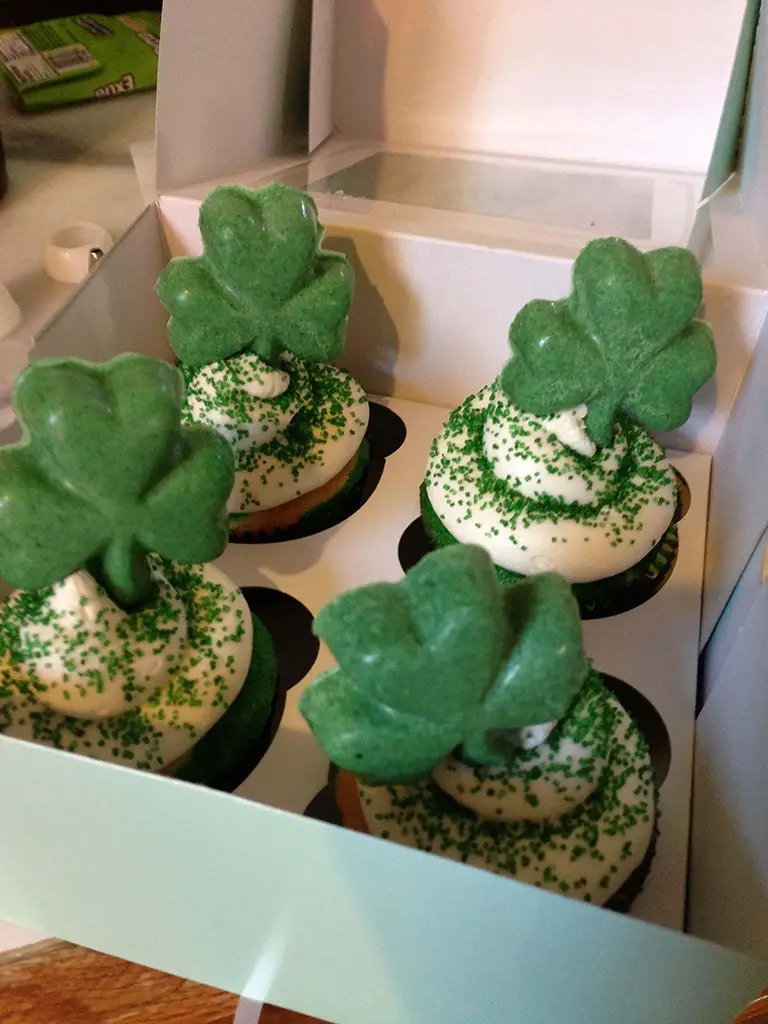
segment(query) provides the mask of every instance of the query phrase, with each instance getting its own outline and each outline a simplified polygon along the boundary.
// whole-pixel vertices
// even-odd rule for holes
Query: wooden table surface
[[[33,945],[0,957],[0,1024],[232,1024],[238,1003],[236,996],[65,943],[52,941]],[[259,1024],[315,1024],[312,1018],[265,1007]]]

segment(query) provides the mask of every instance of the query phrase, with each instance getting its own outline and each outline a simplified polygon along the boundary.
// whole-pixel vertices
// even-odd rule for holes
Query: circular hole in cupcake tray
[[[406,425],[399,415],[389,408],[371,400],[369,404],[370,416],[365,438],[368,449],[368,460],[357,480],[349,486],[347,491],[331,497],[315,508],[310,508],[296,524],[271,532],[236,535],[232,537],[231,544],[256,544],[288,541],[311,536],[339,525],[363,507],[377,488],[383,473],[386,459],[400,448],[405,441],[407,432]]]
[[[643,560],[624,573],[591,583],[574,585],[573,589],[579,603],[581,618],[585,620],[607,618],[627,612],[644,604],[657,594],[669,581],[677,561],[679,546],[676,524],[672,523],[662,539]]]
[[[425,531],[423,520],[419,517],[411,522],[401,536],[398,546],[398,557],[403,571],[407,572],[418,564],[424,556],[435,549]]]
[[[637,725],[648,744],[657,787],[660,788],[668,774],[671,762],[671,742],[669,733],[663,718],[654,705],[646,696],[629,684],[611,675],[599,673],[606,686],[621,704]]]
[[[285,592],[263,587],[243,587],[242,591],[251,611],[265,626],[272,640],[277,661],[277,684],[272,706],[265,726],[241,760],[215,781],[214,788],[232,792],[246,780],[266,754],[280,726],[285,708],[287,692],[302,681],[312,669],[319,651],[319,642],[311,632],[312,614],[302,603]]]
[[[243,587],[242,591],[252,613],[258,617],[270,633],[276,652],[279,670],[279,685],[285,692],[298,684],[312,669],[319,651],[319,642],[312,632],[313,615],[306,606],[289,594],[282,591],[264,587]]]
[[[678,490],[677,504],[674,516],[674,520],[677,524],[684,518],[690,509],[691,499],[691,490],[684,476],[677,468],[673,468],[673,471]]]
[[[370,416],[366,435],[371,446],[372,455],[383,458],[387,458],[401,448],[407,438],[407,427],[402,418],[391,408],[375,401],[369,401]]]

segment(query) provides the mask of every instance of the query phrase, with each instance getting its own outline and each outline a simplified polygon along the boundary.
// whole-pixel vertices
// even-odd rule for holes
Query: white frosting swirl
[[[627,452],[626,438],[619,436],[611,447],[598,451],[583,430],[583,423],[575,416],[564,413],[542,420],[519,411],[507,401],[508,413],[503,417],[487,417],[483,437],[484,451],[496,477],[508,483],[516,492],[534,500],[547,497],[581,505],[595,505],[606,493]],[[585,450],[591,446],[591,463],[585,464]]]
[[[448,804],[432,780],[387,787],[357,784],[365,821],[371,834],[501,874],[564,895],[601,905],[607,902],[645,858],[653,836],[655,824],[655,786],[647,748],[629,714],[611,697],[617,719],[611,753],[599,786],[584,802],[558,820],[534,821],[488,821]],[[485,808],[495,811],[500,805],[488,803]]]
[[[188,384],[186,397],[189,412],[193,420],[212,426],[238,449],[247,450],[268,444],[288,426],[306,399],[307,377],[303,364],[296,362],[292,367],[297,380],[289,398],[281,402],[274,401],[287,393],[292,378],[285,370],[272,368],[257,356],[245,353],[207,365],[197,372]]]
[[[572,409],[564,410],[551,416],[543,418],[543,422],[550,427],[551,431],[561,442],[582,456],[591,457],[596,454],[597,447],[587,434],[585,422],[589,407],[585,405],[581,405]]]
[[[590,681],[581,690],[559,729],[549,732],[535,747],[521,748],[518,754],[507,759],[503,765],[483,768],[468,765],[452,755],[447,758],[431,773],[435,782],[458,803],[485,819],[505,822],[557,820],[584,802],[599,786],[611,754],[616,718],[616,706],[601,684]]]
[[[63,714],[79,718],[99,719],[121,714],[131,706],[132,694],[147,689],[153,691],[168,684],[171,670],[179,664],[187,639],[187,619],[184,604],[162,575],[156,575],[159,593],[153,604],[151,613],[154,619],[156,607],[166,606],[165,623],[153,629],[156,637],[151,643],[141,639],[146,629],[146,616],[141,613],[127,614],[111,601],[88,573],[81,571],[54,585],[43,622],[25,622],[21,628],[21,646],[26,651],[25,666],[43,688],[39,702]]]
[[[87,756],[157,771],[181,758],[218,721],[241,690],[250,667],[253,622],[241,591],[214,565],[182,567],[153,560],[158,594],[148,607],[130,614],[120,610],[86,573],[77,573],[52,588],[48,597],[16,591],[0,607],[0,729],[4,734],[81,753]]]
[[[229,513],[242,514],[273,508],[327,484],[354,458],[364,438],[369,416],[368,400],[358,382],[345,371],[326,364],[313,365],[287,358],[284,364],[291,372],[275,371],[253,355],[239,355],[201,369],[187,383],[186,418],[213,426],[235,445],[237,459],[235,485],[228,504]],[[280,390],[286,376],[289,382],[284,390]]]
[[[618,430],[613,445],[586,459],[558,440],[552,423],[524,413],[510,403],[497,381],[466,400],[451,416],[433,444],[425,483],[430,505],[447,530],[460,542],[479,544],[488,551],[496,565],[522,575],[555,570],[575,584],[617,575],[641,561],[663,537],[674,515],[676,489],[673,473],[662,449],[641,426],[629,423]]]

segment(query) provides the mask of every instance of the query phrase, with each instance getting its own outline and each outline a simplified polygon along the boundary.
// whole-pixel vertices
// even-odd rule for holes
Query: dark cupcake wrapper
[[[658,800],[657,796],[657,808],[652,837],[647,851],[642,861],[617,891],[610,898],[604,905],[604,909],[609,909],[619,913],[629,913],[635,900],[641,893],[648,877],[655,854],[659,833],[659,821]]]
[[[590,582],[573,584],[572,589],[579,603],[583,619],[605,617],[627,611],[647,601],[665,585],[674,567],[678,551],[678,539],[677,524],[672,522],[659,543],[638,563],[619,574]],[[430,541],[439,548],[459,543],[442,522],[429,501],[425,484],[420,491],[421,514],[425,531]],[[509,585],[520,581],[524,576],[496,565],[496,574],[501,583]]]
[[[230,780],[235,774],[239,778],[248,775],[263,754],[261,738],[268,721],[277,692],[278,664],[271,636],[266,628],[256,616],[252,616],[253,628],[253,645],[249,670],[239,694],[219,721],[203,736],[173,773],[173,777],[188,782],[226,790],[233,788]]]

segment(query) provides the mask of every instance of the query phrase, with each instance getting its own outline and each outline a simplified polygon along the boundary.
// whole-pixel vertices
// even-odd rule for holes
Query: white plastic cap
[[[113,239],[105,229],[99,225],[91,222],[81,221],[60,228],[54,232],[45,248],[44,258],[46,273],[55,280],[68,284],[78,284],[87,277],[94,265],[94,258],[92,254],[106,254],[113,245]]]

